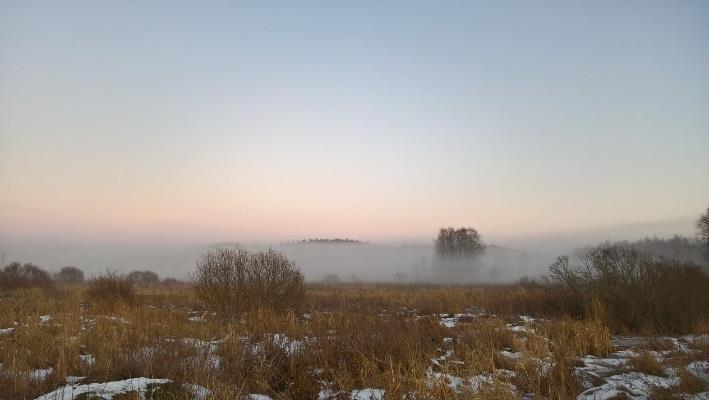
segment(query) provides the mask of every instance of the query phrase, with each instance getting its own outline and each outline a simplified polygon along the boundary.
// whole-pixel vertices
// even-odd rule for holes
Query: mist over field
[[[562,400],[656,399],[709,400],[709,0],[379,1],[104,1],[0,0],[0,400],[142,399],[147,400]]]
[[[547,273],[549,264],[559,255],[572,253],[579,248],[607,241],[633,241],[649,237],[669,238],[676,234],[692,236],[695,216],[664,221],[615,226],[584,231],[539,235],[483,238],[487,245],[485,252],[463,278],[447,276],[445,272],[437,269],[432,265],[434,257],[433,234],[430,239],[422,238],[356,243],[288,243],[280,241],[234,242],[245,248],[254,250],[272,248],[285,254],[296,262],[309,281],[318,281],[330,274],[336,274],[342,282],[370,282],[489,283],[503,283],[512,282],[524,277],[538,277]],[[24,240],[13,237],[4,237],[0,242],[0,256],[5,258],[4,262],[14,261],[31,262],[55,271],[66,265],[77,266],[90,275],[103,273],[108,269],[126,272],[134,270],[153,270],[162,277],[186,279],[193,273],[200,254],[222,241],[210,243],[186,242],[99,242],[77,241],[72,242]]]

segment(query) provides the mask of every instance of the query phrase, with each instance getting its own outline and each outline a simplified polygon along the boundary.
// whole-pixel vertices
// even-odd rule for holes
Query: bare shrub
[[[132,283],[125,274],[109,270],[104,275],[93,278],[89,281],[89,286],[86,292],[87,296],[91,302],[99,305],[112,307],[122,303],[128,305],[134,305],[136,302],[136,293]]]
[[[9,289],[31,288],[29,287],[49,288],[53,287],[53,283],[50,274],[41,268],[30,263],[21,264],[18,262],[12,262],[3,268],[0,272],[0,289],[11,290]]]
[[[161,282],[162,285],[169,286],[182,286],[187,284],[187,283],[178,279],[170,277],[166,278],[164,278]]]
[[[709,317],[709,276],[697,266],[669,259],[655,258],[640,253],[631,247],[619,245],[603,245],[583,252],[574,264],[567,256],[560,257],[550,268],[549,288],[553,294],[550,298],[561,311],[577,318],[588,317],[602,319],[614,332],[669,333],[691,332],[696,326]]]
[[[325,275],[322,280],[323,283],[332,284],[342,283],[338,275],[333,273],[331,273]]]
[[[154,272],[145,270],[147,271],[133,271],[128,274],[127,278],[134,284],[147,286],[156,285],[160,282],[159,276]]]
[[[704,214],[697,220],[696,225],[697,232],[699,239],[704,245],[704,255],[705,261],[709,262],[709,209],[708,207],[706,214]]]
[[[252,253],[242,249],[224,248],[217,248],[204,253],[198,262],[197,271],[193,278],[198,297],[220,314],[227,316],[233,316],[242,312],[262,307],[280,310],[298,307],[304,299],[304,277],[293,262],[283,255],[273,250]]]
[[[54,276],[55,280],[68,283],[76,283],[84,281],[84,274],[82,270],[76,267],[70,266],[65,266]]]

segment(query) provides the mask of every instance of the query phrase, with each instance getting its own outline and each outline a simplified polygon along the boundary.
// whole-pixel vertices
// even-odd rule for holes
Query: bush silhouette
[[[341,281],[338,275],[333,273],[329,273],[324,276],[322,280],[323,283],[334,284],[340,283]]]
[[[120,304],[133,305],[136,303],[136,293],[132,283],[125,274],[108,270],[104,275],[90,279],[86,293],[89,300],[94,304],[105,307],[114,307]]]
[[[566,256],[559,257],[550,268],[551,273],[548,279],[555,304],[573,317],[591,317],[600,318],[614,331],[658,333],[678,333],[691,331],[709,316],[709,276],[698,266],[664,258],[655,258],[641,253],[629,246],[615,245],[604,245],[587,249],[573,262]]]
[[[157,285],[160,281],[159,276],[154,272],[145,270],[147,271],[133,271],[128,274],[127,278],[134,284],[147,286],[152,285]]]
[[[12,262],[0,270],[0,289],[6,290],[23,288],[38,287],[47,289],[53,287],[53,283],[50,274],[41,268],[30,263],[21,264],[18,262]]]
[[[70,266],[64,266],[59,272],[55,274],[54,279],[63,282],[71,283],[84,282],[84,274],[82,270],[76,267]]]
[[[262,307],[280,310],[299,307],[304,297],[304,278],[293,262],[283,255],[273,250],[252,253],[242,249],[224,248],[217,248],[204,253],[198,262],[197,271],[193,278],[197,295],[211,308],[222,316],[231,317],[246,311]]]

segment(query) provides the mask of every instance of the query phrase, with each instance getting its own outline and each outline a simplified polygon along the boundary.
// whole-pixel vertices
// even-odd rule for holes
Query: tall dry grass
[[[324,386],[343,393],[359,388],[374,387],[386,390],[388,398],[401,398],[417,392],[417,398],[434,399],[518,398],[523,393],[535,393],[541,397],[553,399],[572,398],[582,390],[573,371],[579,357],[589,354],[602,356],[611,351],[610,330],[602,318],[573,318],[548,305],[554,299],[543,285],[475,286],[307,285],[301,309],[253,308],[232,319],[219,318],[189,285],[169,285],[134,289],[134,301],[106,307],[91,282],[83,286],[68,286],[55,292],[19,289],[0,298],[0,328],[16,327],[12,333],[0,336],[0,362],[4,368],[0,378],[3,399],[32,398],[64,384],[67,376],[86,376],[86,382],[102,382],[141,376],[171,379],[176,383],[162,388],[164,398],[189,399],[183,383],[203,385],[211,390],[214,399],[241,399],[248,393],[264,393],[276,399],[316,398]],[[452,388],[448,376],[466,379],[488,375],[492,381],[476,391]],[[461,312],[479,316],[462,318],[453,329],[440,325],[440,314]],[[519,314],[546,315],[550,320],[521,325]],[[32,379],[33,370],[53,368],[45,380]],[[525,327],[514,332],[508,323]],[[52,316],[46,323],[39,316]]]
[[[115,311],[118,307],[132,306],[136,304],[137,300],[136,291],[132,282],[127,275],[113,271],[107,270],[105,274],[100,276],[91,278],[88,283],[86,291],[86,295],[91,304],[103,309],[110,311]]]

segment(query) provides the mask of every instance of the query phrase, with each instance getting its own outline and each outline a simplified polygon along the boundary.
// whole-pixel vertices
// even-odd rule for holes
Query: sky
[[[131,2],[15,1],[0,1],[0,236],[74,240],[280,240],[333,236],[373,240],[434,236],[439,227],[467,225],[491,236],[540,234],[697,216],[709,207],[709,1],[443,1]]]

